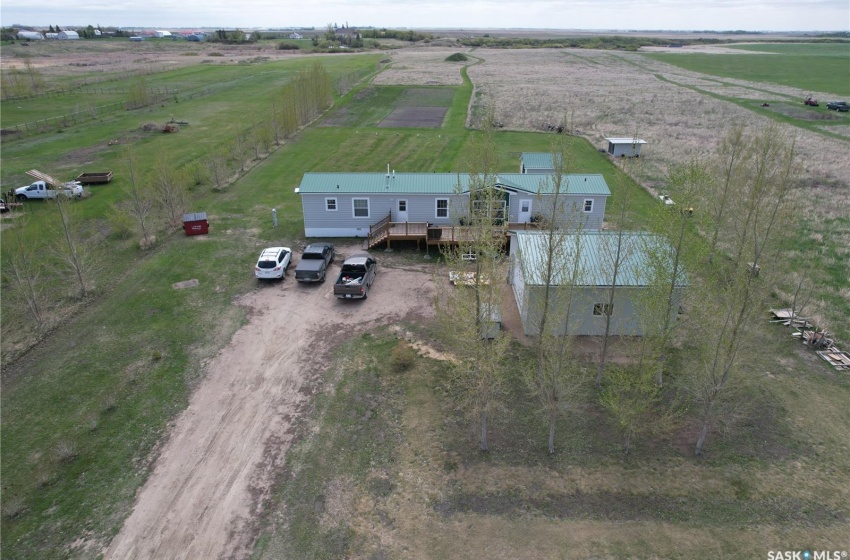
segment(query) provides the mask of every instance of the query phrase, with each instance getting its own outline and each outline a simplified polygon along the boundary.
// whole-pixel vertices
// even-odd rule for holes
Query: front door
[[[529,199],[525,199],[520,201],[520,206],[518,214],[518,221],[521,223],[527,223],[531,221],[531,215],[532,201]]]
[[[407,200],[398,200],[396,220],[398,222],[408,222]]]

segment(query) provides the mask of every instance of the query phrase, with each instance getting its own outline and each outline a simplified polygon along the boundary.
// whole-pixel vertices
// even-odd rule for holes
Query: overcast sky
[[[184,27],[247,28],[325,27],[329,22],[341,25],[406,28],[505,28],[683,30],[815,31],[850,31],[850,2],[845,0],[529,0],[181,0],[3,0],[0,4],[0,21],[4,27],[15,24],[75,26],[96,25],[106,26],[172,28]]]

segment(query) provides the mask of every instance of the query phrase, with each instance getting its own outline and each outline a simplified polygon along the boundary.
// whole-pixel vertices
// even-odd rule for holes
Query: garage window
[[[335,198],[327,198],[325,199],[326,205],[326,210],[329,211],[337,211],[337,199]]]
[[[595,303],[593,309],[593,315],[596,316],[604,316],[602,315],[611,316],[613,309],[613,304],[601,303]]]
[[[361,198],[363,199],[355,198],[353,201],[353,217],[362,217],[369,218],[369,199]]]
[[[586,213],[591,213],[593,210],[593,199],[586,199],[583,206],[585,214]]]

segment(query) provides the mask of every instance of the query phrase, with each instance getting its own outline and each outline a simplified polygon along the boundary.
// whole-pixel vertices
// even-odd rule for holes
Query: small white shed
[[[58,35],[58,40],[76,40],[81,39],[76,31],[61,31]]]
[[[628,138],[605,138],[608,143],[607,152],[613,157],[640,157],[641,153],[641,145],[648,143],[644,140],[630,137]]]

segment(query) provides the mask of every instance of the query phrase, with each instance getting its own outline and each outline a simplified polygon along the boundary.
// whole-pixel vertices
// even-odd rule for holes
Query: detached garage
[[[561,233],[555,258],[554,273],[550,285],[558,289],[550,291],[549,318],[557,334],[584,335],[604,335],[606,315],[611,315],[611,334],[638,336],[644,334],[638,313],[638,294],[647,287],[646,265],[650,256],[657,249],[669,249],[665,241],[655,235],[639,232],[624,233],[620,253],[622,262],[618,272],[613,305],[609,306],[609,296],[613,276],[611,264],[616,253],[618,232],[597,231],[577,234]],[[512,231],[511,248],[511,271],[509,277],[525,333],[528,337],[537,335],[545,299],[545,265],[549,240],[547,232],[533,231]],[[684,274],[680,273],[674,296],[679,303],[686,284]],[[568,287],[573,274],[577,278],[571,293]],[[570,319],[567,325],[566,317],[568,304]],[[674,313],[678,311],[679,304],[673,306]]]

